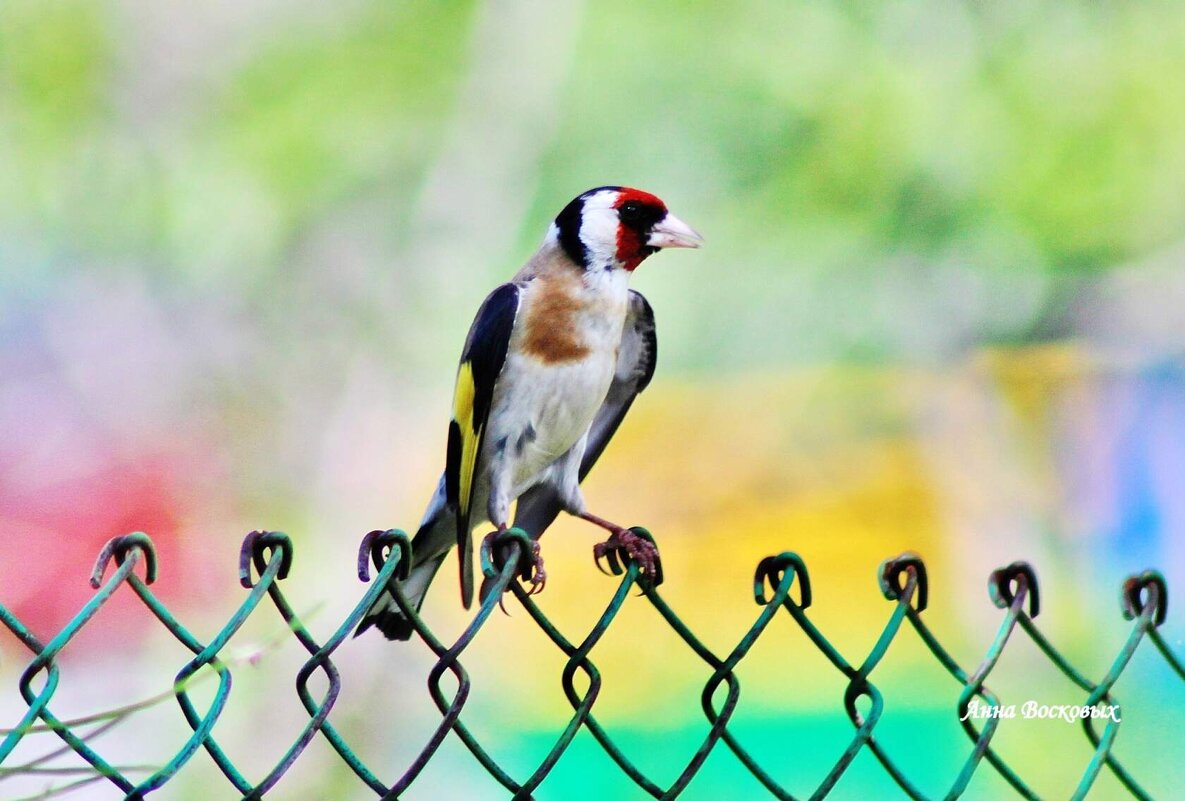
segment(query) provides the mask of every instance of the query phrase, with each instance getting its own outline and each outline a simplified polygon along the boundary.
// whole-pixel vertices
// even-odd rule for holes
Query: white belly
[[[546,365],[528,356],[509,355],[503,374],[516,376],[513,383],[503,383],[496,395],[490,420],[494,422],[487,434],[483,448],[486,452],[485,464],[508,470],[512,496],[516,497],[532,485],[543,471],[572,448],[587,431],[604,400],[611,382],[615,365],[615,348],[601,351],[577,362],[558,365]]]

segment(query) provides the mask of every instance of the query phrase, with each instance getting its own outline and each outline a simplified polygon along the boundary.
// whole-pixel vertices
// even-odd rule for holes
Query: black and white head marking
[[[550,231],[572,261],[589,271],[620,269],[633,270],[644,258],[659,249],[648,243],[649,232],[654,225],[667,216],[666,206],[657,197],[641,191],[618,186],[605,186],[589,190],[571,201],[557,217]]]

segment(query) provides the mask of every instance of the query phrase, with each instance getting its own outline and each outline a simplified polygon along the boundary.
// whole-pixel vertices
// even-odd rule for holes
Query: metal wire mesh
[[[957,711],[969,742],[965,762],[942,799],[958,799],[984,764],[1000,775],[1021,799],[1040,797],[992,746],[1002,703],[985,683],[1018,627],[1062,674],[1082,690],[1081,723],[1093,753],[1071,798],[1084,799],[1105,766],[1134,799],[1152,797],[1112,753],[1122,715],[1092,716],[1091,711],[1119,707],[1111,690],[1141,644],[1148,640],[1174,673],[1185,682],[1185,664],[1158,632],[1167,610],[1166,582],[1156,570],[1131,576],[1122,587],[1122,613],[1131,623],[1128,638],[1101,681],[1090,681],[1036,627],[1040,592],[1033,567],[1020,561],[994,571],[989,578],[990,597],[1004,615],[982,662],[970,672],[959,665],[923,620],[928,598],[927,569],[919,556],[909,553],[883,562],[877,575],[883,596],[893,604],[891,615],[870,652],[857,662],[845,658],[810,620],[811,581],[804,561],[793,552],[767,557],[757,567],[752,591],[761,613],[734,648],[724,656],[708,649],[666,603],[657,587],[640,581],[637,567],[623,554],[610,554],[610,568],[622,579],[608,606],[583,641],[573,643],[546,617],[516,579],[529,565],[530,542],[525,532],[510,530],[482,548],[482,568],[494,587],[460,637],[450,645],[440,641],[396,589],[396,601],[437,659],[428,676],[428,690],[442,718],[412,764],[391,783],[362,761],[329,719],[343,683],[332,656],[384,589],[406,575],[411,562],[411,544],[403,531],[372,531],[361,542],[358,577],[369,582],[371,562],[378,573],[363,597],[329,639],[319,644],[293,610],[280,586],[293,560],[293,544],[282,532],[251,532],[240,552],[240,580],[250,594],[210,642],[199,641],[151,592],[157,561],[149,536],[139,532],[110,540],[100,553],[91,580],[96,594],[54,638],[43,644],[2,604],[0,618],[33,655],[17,684],[28,710],[0,742],[0,776],[30,770],[57,754],[73,751],[94,768],[88,777],[53,789],[52,793],[96,782],[109,782],[131,799],[139,799],[171,782],[202,748],[245,800],[266,797],[315,737],[322,736],[377,798],[397,799],[415,782],[451,731],[513,799],[530,799],[584,727],[639,790],[657,799],[675,799],[690,785],[714,750],[725,748],[777,799],[797,799],[745,748],[728,727],[741,695],[735,669],[780,611],[788,615],[847,682],[842,703],[854,730],[849,744],[808,798],[821,799],[828,795],[862,749],[868,749],[896,785],[911,799],[929,799],[879,744],[875,733],[885,702],[871,676],[895,638],[911,628],[940,665],[961,687]],[[173,692],[192,734],[174,755],[144,779],[134,780],[87,744],[111,721],[82,733],[82,720],[66,724],[49,709],[60,680],[55,658],[108,600],[127,586],[175,638],[195,655],[175,676]],[[711,729],[672,784],[663,787],[627,756],[592,711],[603,684],[589,653],[609,628],[635,585],[673,631],[714,671],[702,689],[701,706]],[[529,776],[513,776],[492,757],[460,718],[472,685],[460,658],[486,622],[505,591],[510,591],[567,660],[560,680],[573,714],[550,750]],[[309,721],[277,763],[262,778],[248,779],[213,734],[229,697],[232,675],[222,650],[266,596],[309,656],[296,675],[296,690]],[[4,766],[17,744],[32,734],[53,732],[64,744],[56,751],[22,766]],[[201,711],[189,693],[192,678],[207,665],[219,678],[210,706]],[[319,699],[308,686],[318,672],[328,685]],[[440,684],[446,673],[456,680],[456,690],[449,697]],[[966,715],[972,702],[987,707],[987,716]],[[113,560],[117,567],[104,583],[103,576]],[[144,578],[133,572],[143,562]],[[723,703],[714,701],[723,686]]]

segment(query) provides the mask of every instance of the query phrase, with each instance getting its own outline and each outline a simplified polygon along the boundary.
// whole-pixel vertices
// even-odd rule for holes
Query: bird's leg
[[[638,566],[641,573],[650,580],[654,580],[659,571],[659,555],[657,549],[653,543],[630,530],[614,524],[589,512],[582,512],[579,517],[611,532],[610,537],[605,541],[594,545],[594,559],[599,569],[606,572],[601,566],[601,559],[607,556],[612,550],[619,549],[624,551]]]

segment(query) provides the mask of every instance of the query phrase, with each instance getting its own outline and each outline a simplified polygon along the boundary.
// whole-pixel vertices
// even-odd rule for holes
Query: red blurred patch
[[[192,500],[184,497],[182,476],[199,475],[193,454],[160,454],[129,461],[98,457],[93,468],[81,472],[64,465],[62,481],[23,485],[20,459],[0,458],[0,565],[0,601],[44,642],[59,632],[94,595],[88,580],[99,552],[109,538],[139,530],[152,537],[159,563],[158,578],[151,588],[167,605],[182,603],[198,594],[197,582],[186,582],[186,557],[178,538],[184,508],[192,506]],[[76,638],[75,643],[98,637],[137,641],[150,626],[159,625],[129,587],[120,588]],[[106,572],[108,578],[116,569],[113,561]]]

